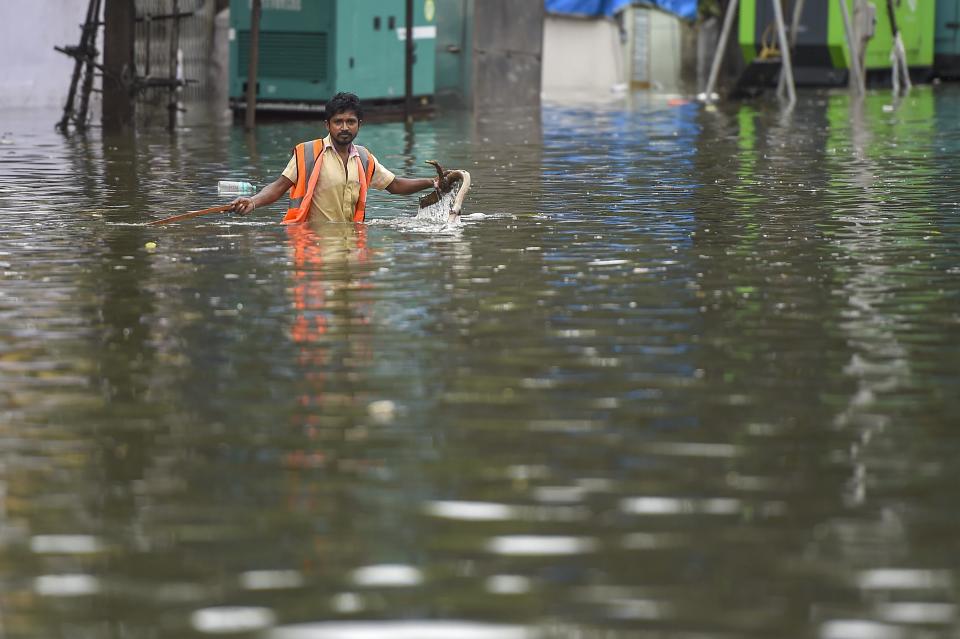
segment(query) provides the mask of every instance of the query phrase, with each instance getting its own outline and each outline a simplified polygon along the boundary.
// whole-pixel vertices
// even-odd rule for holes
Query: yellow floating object
[[[150,241],[145,244],[145,248],[148,250],[155,250],[157,247],[157,243],[152,241]]]

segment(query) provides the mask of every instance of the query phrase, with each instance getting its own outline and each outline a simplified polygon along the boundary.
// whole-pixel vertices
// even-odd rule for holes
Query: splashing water
[[[467,171],[452,171],[448,191],[436,191],[420,199],[420,207],[415,220],[421,223],[439,224],[445,227],[460,225],[460,217],[464,200],[470,189],[472,179]]]

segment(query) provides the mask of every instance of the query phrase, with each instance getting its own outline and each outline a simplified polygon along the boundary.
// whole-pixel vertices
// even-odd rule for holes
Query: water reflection
[[[957,198],[949,188],[960,146],[960,94],[954,87],[920,87],[896,105],[880,92],[852,102],[845,93],[805,93],[790,114],[762,102],[703,107],[641,95],[611,105],[549,105],[540,112],[444,116],[430,122],[365,124],[361,139],[390,167],[416,174],[428,158],[471,171],[474,180],[463,225],[452,232],[413,222],[414,200],[382,196],[371,202],[371,224],[288,230],[278,225],[280,206],[249,218],[209,217],[178,226],[145,228],[143,221],[217,200],[216,179],[272,180],[296,141],[316,136],[316,122],[267,123],[249,137],[229,127],[198,128],[174,138],[145,130],[134,137],[58,137],[31,117],[14,118],[0,178],[0,492],[3,632],[18,637],[79,636],[451,637],[954,636],[956,628],[954,417],[958,413]],[[9,198],[26,179],[41,191],[26,210]]]

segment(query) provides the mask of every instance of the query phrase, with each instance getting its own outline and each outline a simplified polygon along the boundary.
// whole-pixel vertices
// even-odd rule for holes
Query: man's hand
[[[241,215],[245,215],[253,211],[257,207],[252,197],[237,197],[231,204],[231,211],[235,212]]]
[[[231,211],[243,215],[251,213],[254,209],[271,205],[293,186],[293,182],[282,174],[278,179],[264,188],[258,193],[251,197],[238,197],[231,204]]]

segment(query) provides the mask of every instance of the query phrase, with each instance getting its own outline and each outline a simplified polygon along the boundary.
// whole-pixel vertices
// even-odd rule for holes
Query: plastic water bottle
[[[256,192],[256,187],[251,183],[243,181],[220,180],[218,183],[218,194],[246,194]]]

